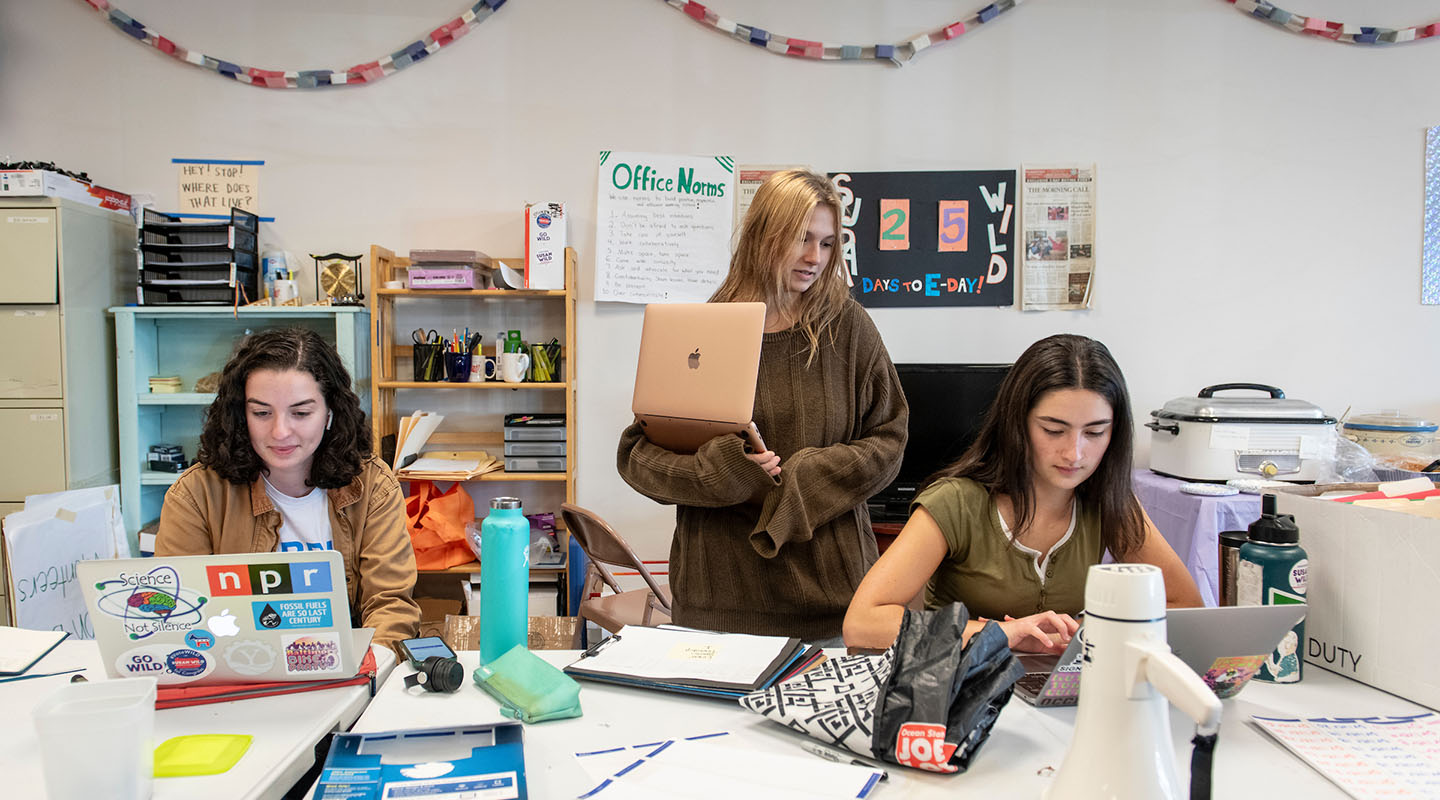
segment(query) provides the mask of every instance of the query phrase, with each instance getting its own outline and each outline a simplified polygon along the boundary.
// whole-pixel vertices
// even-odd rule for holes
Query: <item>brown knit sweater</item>
[[[850,597],[878,555],[865,500],[887,485],[897,473],[907,434],[908,408],[883,342],[866,312],[851,299],[833,325],[834,337],[822,336],[820,352],[807,368],[808,340],[795,329],[764,335],[753,418],[767,446],[781,457],[781,474],[774,480],[744,454],[742,440],[735,436],[716,437],[692,455],[680,455],[651,444],[633,423],[622,434],[616,461],[625,481],[648,498],[678,507],[669,565],[675,623],[704,629],[818,639],[839,636]]]

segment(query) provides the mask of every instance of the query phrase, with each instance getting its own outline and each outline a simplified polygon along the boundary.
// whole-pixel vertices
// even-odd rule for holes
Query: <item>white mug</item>
[[[298,285],[295,280],[274,280],[274,303],[278,305],[293,302],[297,300],[299,295]]]
[[[529,354],[516,352],[507,352],[500,355],[497,364],[497,375],[502,382],[522,382],[530,365]]]
[[[472,359],[469,382],[482,382],[496,379],[496,362],[494,356],[485,356],[476,353]]]

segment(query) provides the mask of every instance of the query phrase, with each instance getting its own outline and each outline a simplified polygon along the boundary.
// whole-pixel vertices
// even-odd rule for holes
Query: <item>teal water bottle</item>
[[[481,605],[480,658],[482,663],[488,663],[503,655],[515,646],[527,644],[529,575],[529,522],[524,515],[520,499],[513,497],[492,498],[490,512],[481,524]]]
[[[1306,603],[1308,563],[1307,554],[1299,545],[1299,531],[1292,514],[1276,514],[1276,495],[1266,493],[1262,500],[1262,516],[1248,527],[1248,540],[1240,549],[1236,580],[1238,605],[1273,605]],[[1294,683],[1302,680],[1305,642],[1305,622],[1303,617],[1281,641],[1274,652],[1261,665],[1256,678],[1277,683]]]

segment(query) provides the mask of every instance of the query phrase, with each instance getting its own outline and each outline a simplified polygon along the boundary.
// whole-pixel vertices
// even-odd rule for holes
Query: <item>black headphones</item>
[[[430,656],[417,666],[418,672],[405,677],[404,681],[407,689],[420,684],[426,691],[452,693],[460,689],[464,679],[464,669],[455,658],[439,656]]]

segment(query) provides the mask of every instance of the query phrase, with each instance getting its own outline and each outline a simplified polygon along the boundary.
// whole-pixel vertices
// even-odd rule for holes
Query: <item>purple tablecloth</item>
[[[1260,495],[1242,494],[1219,497],[1185,494],[1178,489],[1185,481],[1159,475],[1147,469],[1137,469],[1133,475],[1133,489],[1143,508],[1191,573],[1207,606],[1217,606],[1219,594],[1218,533],[1227,530],[1244,530],[1260,516],[1261,500]]]

